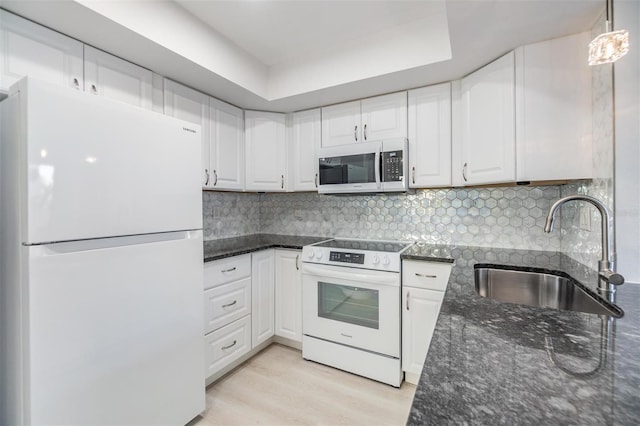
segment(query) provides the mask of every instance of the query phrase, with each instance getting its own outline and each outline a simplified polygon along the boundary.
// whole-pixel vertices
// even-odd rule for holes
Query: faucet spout
[[[602,257],[598,264],[598,269],[600,278],[599,283],[599,290],[611,294],[615,292],[615,285],[620,285],[624,283],[624,277],[614,271],[615,261],[612,249],[612,241],[610,235],[610,227],[611,215],[607,207],[599,200],[590,196],[580,195],[574,195],[561,198],[552,205],[546,219],[544,231],[549,234],[553,229],[556,214],[561,206],[570,201],[583,201],[592,204],[599,211],[601,218]]]

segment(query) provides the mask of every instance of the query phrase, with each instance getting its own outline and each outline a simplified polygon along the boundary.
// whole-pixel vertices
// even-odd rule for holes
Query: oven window
[[[318,282],[318,316],[324,318],[357,325],[375,329],[379,329],[379,292],[375,290],[357,287],[322,282]]]

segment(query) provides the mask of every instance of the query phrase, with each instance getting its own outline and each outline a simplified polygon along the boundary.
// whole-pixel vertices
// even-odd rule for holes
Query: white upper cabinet
[[[153,73],[146,69],[89,46],[85,45],[84,50],[85,82],[84,86],[86,91],[147,109],[153,110]]]
[[[365,99],[361,101],[362,120],[362,141],[371,141],[394,138],[407,138],[407,92],[401,92]]]
[[[517,154],[517,181],[583,179],[592,177],[592,92],[591,69],[586,62],[590,33],[582,33],[516,48],[516,128]]]
[[[172,116],[201,126],[202,150],[201,158],[202,166],[202,183],[203,187],[209,187],[211,179],[209,160],[210,153],[209,144],[210,119],[209,114],[209,96],[167,79],[164,79],[164,111],[166,115]]]
[[[360,142],[362,138],[360,133],[361,129],[361,109],[360,100],[321,108],[322,122],[322,147],[350,144]]]
[[[210,97],[210,167],[209,172],[210,176],[207,188],[225,190],[235,190],[240,191],[244,189],[245,167],[244,122],[243,110]]]
[[[84,86],[83,69],[83,44],[78,41],[7,12],[0,9],[0,89],[7,90],[10,86],[21,78],[28,75],[41,80],[81,90]]]
[[[465,185],[473,185],[516,181],[515,153],[515,90],[514,53],[511,52],[462,79],[461,86],[461,164],[454,165],[453,173],[461,174]]]
[[[407,137],[407,92],[400,92],[331,106],[322,108],[322,147],[341,145],[392,138]]]
[[[320,115],[320,109],[304,111],[294,113],[292,119],[292,135],[290,140],[289,149],[290,158],[289,163],[289,173],[292,179],[292,187],[293,191],[313,191],[317,190],[318,180],[318,171],[317,150],[320,145],[321,134]]]
[[[253,191],[285,191],[287,158],[285,133],[286,123],[286,118],[284,114],[258,111],[245,111],[245,141],[246,163],[246,190]]]
[[[442,187],[451,186],[451,82],[408,91],[408,123],[410,188],[428,187]]]

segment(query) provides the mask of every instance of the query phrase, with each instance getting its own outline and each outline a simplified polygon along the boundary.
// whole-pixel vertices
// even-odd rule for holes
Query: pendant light
[[[592,40],[589,45],[589,56],[588,61],[590,66],[609,63],[613,63],[628,53],[629,49],[629,35],[627,30],[613,31],[610,14],[610,12],[612,16],[613,0],[606,0],[606,13],[605,32],[599,35]]]

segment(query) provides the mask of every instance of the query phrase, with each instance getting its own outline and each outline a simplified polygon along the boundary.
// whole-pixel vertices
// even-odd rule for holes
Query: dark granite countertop
[[[564,311],[499,302],[476,295],[473,270],[476,263],[533,267],[566,273],[590,288],[596,288],[597,273],[561,253],[468,247],[447,248],[428,246],[416,246],[404,257],[425,260],[455,259],[455,263],[407,423],[411,425],[471,424],[512,425],[528,424],[599,425],[638,424],[640,417],[640,287],[629,283],[618,287],[617,304],[625,310],[625,316],[619,319],[583,313]]]
[[[265,234],[255,234],[251,235],[207,241],[204,242],[204,261],[206,262],[248,253],[270,248],[301,249],[305,245],[311,244],[325,240],[330,238],[324,237],[292,236],[287,235]]]

